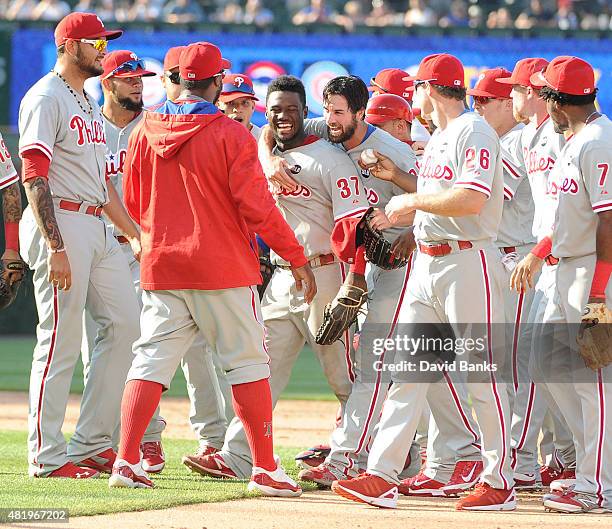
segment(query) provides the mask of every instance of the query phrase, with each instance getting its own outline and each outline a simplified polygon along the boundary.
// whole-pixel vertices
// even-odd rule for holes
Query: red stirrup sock
[[[126,383],[123,395],[121,407],[121,433],[118,456],[131,464],[139,463],[141,458],[140,445],[147,427],[160,401],[163,386],[156,382],[141,380],[131,380]]]
[[[253,458],[253,466],[272,471],[276,469],[276,465],[273,455],[272,411],[272,402],[270,388],[268,379],[262,379],[254,382],[232,385],[233,406],[236,414],[242,421]]]

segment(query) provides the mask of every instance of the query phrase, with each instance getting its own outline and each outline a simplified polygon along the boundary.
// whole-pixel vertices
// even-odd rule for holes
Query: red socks
[[[253,465],[273,472],[276,468],[273,453],[272,416],[272,401],[268,378],[254,382],[232,385],[233,406],[237,417],[242,421],[253,458]]]
[[[161,384],[155,382],[142,380],[130,380],[126,384],[123,395],[121,407],[121,433],[118,456],[133,465],[141,461],[140,445],[147,427],[160,401],[163,388]]]

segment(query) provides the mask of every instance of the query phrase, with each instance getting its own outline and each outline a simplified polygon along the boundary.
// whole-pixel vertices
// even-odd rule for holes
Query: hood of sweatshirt
[[[178,103],[167,101],[155,110],[144,113],[142,127],[149,144],[155,153],[166,160],[176,155],[183,145],[195,135],[214,121],[225,116],[216,106],[209,102],[200,100],[195,101],[186,100]]]

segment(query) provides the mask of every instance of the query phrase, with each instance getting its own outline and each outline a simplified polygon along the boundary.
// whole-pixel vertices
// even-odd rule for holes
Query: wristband
[[[538,242],[532,249],[530,253],[543,260],[551,254],[552,246],[552,238],[547,236]]]
[[[596,264],[595,271],[591,287],[590,297],[597,298],[601,298],[605,299],[606,295],[605,292],[610,276],[612,273],[612,264],[604,261],[598,260]]]
[[[355,256],[354,262],[350,266],[349,271],[361,275],[365,275],[366,262],[365,255],[365,246],[359,246],[356,251]]]
[[[66,251],[66,249],[65,247],[59,248],[54,249],[49,247],[49,249],[48,247],[50,253],[62,253]]]
[[[5,232],[5,249],[10,250],[19,251],[19,222],[5,222],[4,226]]]

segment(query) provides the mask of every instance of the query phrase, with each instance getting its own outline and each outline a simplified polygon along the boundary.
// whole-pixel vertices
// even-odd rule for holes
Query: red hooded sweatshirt
[[[253,234],[258,232],[271,248],[295,267],[304,266],[307,262],[303,250],[278,209],[270,193],[258,159],[256,141],[244,126],[226,117],[211,103],[199,99],[195,101],[176,103],[168,102],[153,112],[145,112],[142,120],[130,136],[123,180],[124,199],[128,212],[141,228],[141,287],[146,290],[176,290],[185,289],[214,290],[247,286],[261,283],[257,247]]]

